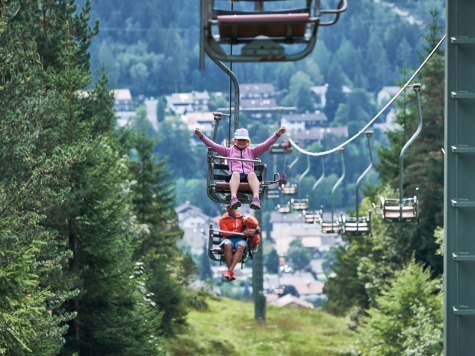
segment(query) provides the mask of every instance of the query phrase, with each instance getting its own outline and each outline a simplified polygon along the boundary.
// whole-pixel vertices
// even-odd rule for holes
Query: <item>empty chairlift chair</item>
[[[320,26],[329,26],[338,22],[341,13],[347,9],[347,0],[340,0],[335,9],[320,9],[321,0],[295,0],[291,1],[267,0],[234,0],[231,9],[224,9],[219,0],[201,0],[201,51],[221,61],[246,62],[279,61],[291,61],[300,60],[312,52],[317,40],[317,31]],[[236,49],[230,50],[231,45]]]
[[[285,195],[293,195],[297,194],[297,191],[298,187],[296,183],[292,183],[288,181],[283,185],[281,186],[282,194]],[[299,160],[300,156],[297,156],[288,166],[290,172],[293,167],[294,167]]]
[[[275,184],[271,184],[267,189],[267,191],[266,195],[267,199],[279,199],[280,197],[280,191],[279,187]]]
[[[419,210],[417,196],[415,196],[408,198],[390,198],[380,197],[380,205],[381,213],[385,221],[392,222],[417,222]]]
[[[309,224],[314,223],[312,224],[320,223],[320,222],[322,218],[322,212],[321,208],[318,210],[306,210],[304,214],[304,222]],[[322,156],[321,158],[322,174],[314,184],[312,187],[313,202],[313,206],[317,207],[318,206],[317,202],[316,189],[323,180],[325,178],[325,174],[324,161]]]
[[[286,214],[291,213],[291,206],[289,201],[288,203],[282,204],[278,204],[276,207],[277,212],[281,213],[282,214]]]
[[[371,233],[371,212],[368,212],[368,215],[364,216],[348,217],[344,218],[343,223],[343,233],[347,235],[351,235],[355,236],[366,235]]]
[[[297,210],[299,211],[308,209],[308,199],[291,199],[290,203],[292,208],[292,209]]]
[[[292,209],[300,211],[308,209],[309,204],[308,199],[309,198],[304,198],[301,197],[297,198],[292,198],[290,204],[291,202],[291,205]],[[298,180],[298,184],[300,187],[303,180],[303,179],[308,173],[309,172],[311,167],[310,164],[310,158],[311,157],[307,156],[307,167],[305,171],[299,176]]]
[[[281,189],[282,189],[282,193],[285,195],[295,195],[297,192],[297,184],[293,183],[288,183],[284,185],[283,185]]]
[[[322,211],[320,210],[312,210],[310,211],[305,211],[304,218],[304,222],[309,224],[313,224],[320,223]]]
[[[274,156],[274,169],[277,165],[276,159],[278,155],[288,154],[292,153],[292,147],[289,141],[290,140],[286,140],[282,143],[276,143],[270,147],[270,151],[269,149],[270,154]],[[286,181],[285,175],[281,175],[278,183],[268,187],[267,194],[267,199],[276,199],[280,198],[280,186],[285,185]]]
[[[360,176],[357,180],[355,189],[356,193],[356,217],[345,217],[343,227],[344,228],[343,232],[347,235],[352,235],[356,236],[370,234],[371,232],[371,212],[368,212],[368,216],[359,216],[359,186],[363,179],[369,172],[372,168],[373,162],[371,147],[371,138],[374,132],[370,131],[366,131],[365,134],[367,138],[368,142],[368,146],[370,159],[370,163],[364,172]]]
[[[399,157],[399,176],[400,180],[399,189],[399,198],[392,198],[380,197],[380,204],[378,208],[374,203],[376,213],[381,214],[384,220],[388,222],[418,222],[419,216],[419,203],[417,196],[409,197],[404,197],[403,192],[403,175],[404,167],[403,162],[404,154],[407,149],[421,132],[423,123],[422,118],[422,112],[420,100],[420,94],[421,84],[412,84],[416,96],[418,117],[419,122],[417,129],[410,139],[406,143],[401,150]]]
[[[342,174],[333,187],[331,191],[331,219],[329,220],[322,217],[321,224],[321,231],[324,233],[339,233],[341,228],[342,220],[341,215],[336,221],[334,214],[334,194],[337,188],[341,183],[344,180],[346,172],[345,169],[344,155],[343,154],[344,148],[340,148],[339,151],[341,160],[342,170]]]
[[[270,154],[277,155],[285,154],[289,154],[292,153],[292,147],[289,140],[285,140],[281,143],[277,143],[273,145],[270,149]]]

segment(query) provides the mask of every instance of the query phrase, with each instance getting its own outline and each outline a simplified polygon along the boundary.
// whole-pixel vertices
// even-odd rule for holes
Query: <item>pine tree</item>
[[[184,324],[186,315],[184,286],[186,279],[183,275],[183,259],[177,247],[177,239],[182,237],[182,232],[179,228],[177,215],[174,209],[174,198],[173,185],[170,179],[170,174],[167,170],[166,160],[157,161],[156,157],[153,153],[153,149],[156,144],[155,140],[147,136],[149,128],[146,124],[143,112],[130,137],[129,143],[133,153],[133,160],[130,164],[130,168],[134,182],[132,187],[134,208],[138,223],[145,227],[137,238],[137,244],[135,258],[144,263],[147,276],[147,287],[153,295],[151,299],[156,303],[159,310],[163,312],[161,330],[168,335],[173,334],[178,326]]]
[[[268,273],[279,273],[279,256],[277,250],[273,247],[269,252],[264,255],[264,262],[266,269]]]
[[[70,268],[79,279],[81,294],[70,303],[69,309],[78,313],[70,327],[65,352],[77,351],[82,354],[131,354],[146,355],[156,352],[157,344],[153,341],[158,329],[160,314],[152,311],[153,304],[144,302],[145,289],[142,294],[133,278],[133,237],[138,228],[131,219],[127,163],[128,159],[120,156],[119,142],[110,129],[113,121],[112,100],[104,79],[98,82],[94,90],[84,97],[77,95],[87,83],[88,75],[81,66],[73,66],[76,50],[82,50],[66,39],[63,61],[65,70],[52,73],[51,79],[56,85],[64,110],[64,131],[58,141],[58,145],[77,146],[81,147],[81,158],[68,173],[69,194],[60,211],[55,211],[55,228],[67,234],[73,257],[70,261]]]
[[[326,310],[336,315],[344,315],[355,305],[364,308],[368,306],[367,300],[368,300],[365,287],[364,282],[358,273],[358,265],[355,264],[355,256],[360,256],[364,250],[360,244],[355,241],[347,247],[339,247],[335,252],[336,262],[332,265],[332,269],[337,276],[329,278],[324,287],[324,292],[328,299],[324,306]]]
[[[363,324],[359,331],[357,347],[358,352],[362,354],[381,355],[441,355],[443,347],[442,299],[439,289],[440,280],[431,280],[430,271],[424,269],[412,260],[405,268],[395,274],[394,278],[380,296],[376,298],[375,306],[368,310],[368,316],[363,319]]]
[[[0,155],[2,162],[0,170],[0,296],[0,353],[17,354],[56,354],[63,344],[64,322],[75,315],[66,313],[58,314],[53,311],[60,301],[73,296],[74,290],[70,287],[59,288],[51,281],[57,276],[61,279],[67,279],[62,272],[70,255],[66,250],[56,254],[55,233],[41,224],[48,211],[62,200],[64,191],[55,188],[62,180],[55,175],[65,170],[72,161],[68,152],[52,152],[48,155],[38,154],[38,149],[42,143],[42,130],[50,113],[49,98],[45,96],[44,73],[37,55],[35,42],[29,34],[29,23],[20,21],[18,2],[11,2],[8,6],[2,2],[2,9],[9,9],[5,13],[5,23],[0,32],[0,102],[2,108],[0,115]]]

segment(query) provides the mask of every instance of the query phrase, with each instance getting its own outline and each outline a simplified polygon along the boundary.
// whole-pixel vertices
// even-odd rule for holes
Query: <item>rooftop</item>
[[[324,113],[320,112],[315,112],[315,113],[293,114],[283,115],[281,120],[285,120],[289,122],[316,121],[325,122],[323,121],[328,121],[327,117]]]
[[[132,96],[130,90],[128,89],[116,89],[114,90],[113,91],[113,95],[115,100],[131,101],[132,100]]]
[[[273,84],[269,83],[244,83],[246,84],[241,84],[239,85],[241,94],[244,95],[256,94],[271,93],[275,91]]]

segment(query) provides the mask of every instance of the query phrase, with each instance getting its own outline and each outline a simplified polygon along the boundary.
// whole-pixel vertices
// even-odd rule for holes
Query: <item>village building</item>
[[[240,83],[239,87],[240,89],[240,95],[241,99],[265,99],[272,98],[276,97],[277,93],[272,83]]]
[[[295,133],[300,131],[304,131],[315,127],[319,127],[326,126],[328,119],[324,113],[318,111],[314,113],[294,114],[289,114],[281,116],[281,126],[285,126],[288,132]]]
[[[200,92],[193,91],[189,93],[174,93],[166,97],[167,107],[166,106],[167,111],[171,113],[176,115],[180,115],[188,112],[199,111],[208,111],[209,109],[210,97],[208,91]]]
[[[347,138],[349,134],[348,133],[348,127],[344,126],[338,127],[316,127],[303,131],[293,132],[291,136],[293,140],[297,142],[304,147],[316,142],[320,143],[329,136],[333,136],[339,138]]]
[[[114,109],[118,127],[123,127],[128,125],[136,116],[135,106],[132,97],[131,93],[129,89],[116,89],[111,92],[114,98]]]
[[[275,242],[275,247],[279,256],[285,256],[292,241],[297,239],[301,241],[303,246],[314,252],[320,252],[329,250],[331,248],[336,246],[341,243],[341,239],[338,235],[322,233],[318,225],[305,223],[301,213],[295,213],[283,214],[276,212],[272,212],[270,218],[272,226],[271,236]]]
[[[214,120],[214,116],[212,112],[189,112],[181,115],[181,119],[187,126],[189,131],[193,132],[198,126],[203,133],[209,137],[212,137],[214,129],[215,122]],[[198,141],[194,140],[192,141],[196,143]]]
[[[214,219],[203,213],[202,210],[187,201],[176,208],[176,211],[178,215],[179,224],[180,228],[185,232],[181,243],[190,248],[192,254],[200,255],[203,251],[203,248],[208,242],[209,223],[215,223]]]

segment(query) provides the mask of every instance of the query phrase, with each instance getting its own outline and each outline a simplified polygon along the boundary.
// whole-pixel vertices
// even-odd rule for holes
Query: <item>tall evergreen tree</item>
[[[20,20],[20,4],[14,1],[7,4],[3,2],[0,11],[4,21],[0,34],[0,102],[2,108],[0,115],[0,157],[2,164],[0,170],[0,296],[0,354],[56,354],[63,344],[64,322],[73,315],[65,313],[59,314],[53,311],[63,300],[72,296],[74,292],[72,287],[54,285],[53,279],[66,279],[62,271],[67,265],[68,251],[57,251],[55,240],[55,232],[44,227],[41,223],[49,209],[57,205],[63,198],[64,190],[55,189],[61,181],[55,174],[63,171],[71,162],[70,152],[53,152],[48,155],[37,153],[42,144],[41,133],[51,109],[45,94],[44,75],[36,50],[35,40],[30,34],[30,24]]]
[[[135,128],[134,128],[129,141],[133,159],[130,165],[131,174],[134,181],[133,190],[134,211],[138,221],[144,228],[137,238],[137,244],[135,258],[143,262],[145,266],[147,276],[147,287],[153,295],[152,300],[156,303],[159,310],[163,312],[161,329],[166,334],[173,334],[178,326],[184,324],[186,315],[184,285],[186,281],[183,271],[183,259],[177,247],[177,240],[183,235],[178,226],[178,218],[174,208],[174,187],[168,171],[165,158],[159,161],[152,151],[157,142],[146,134],[150,129],[146,122],[142,113]]]
[[[276,249],[272,248],[269,252],[264,255],[264,262],[266,269],[268,273],[279,273],[279,261],[280,261],[278,253]]]

